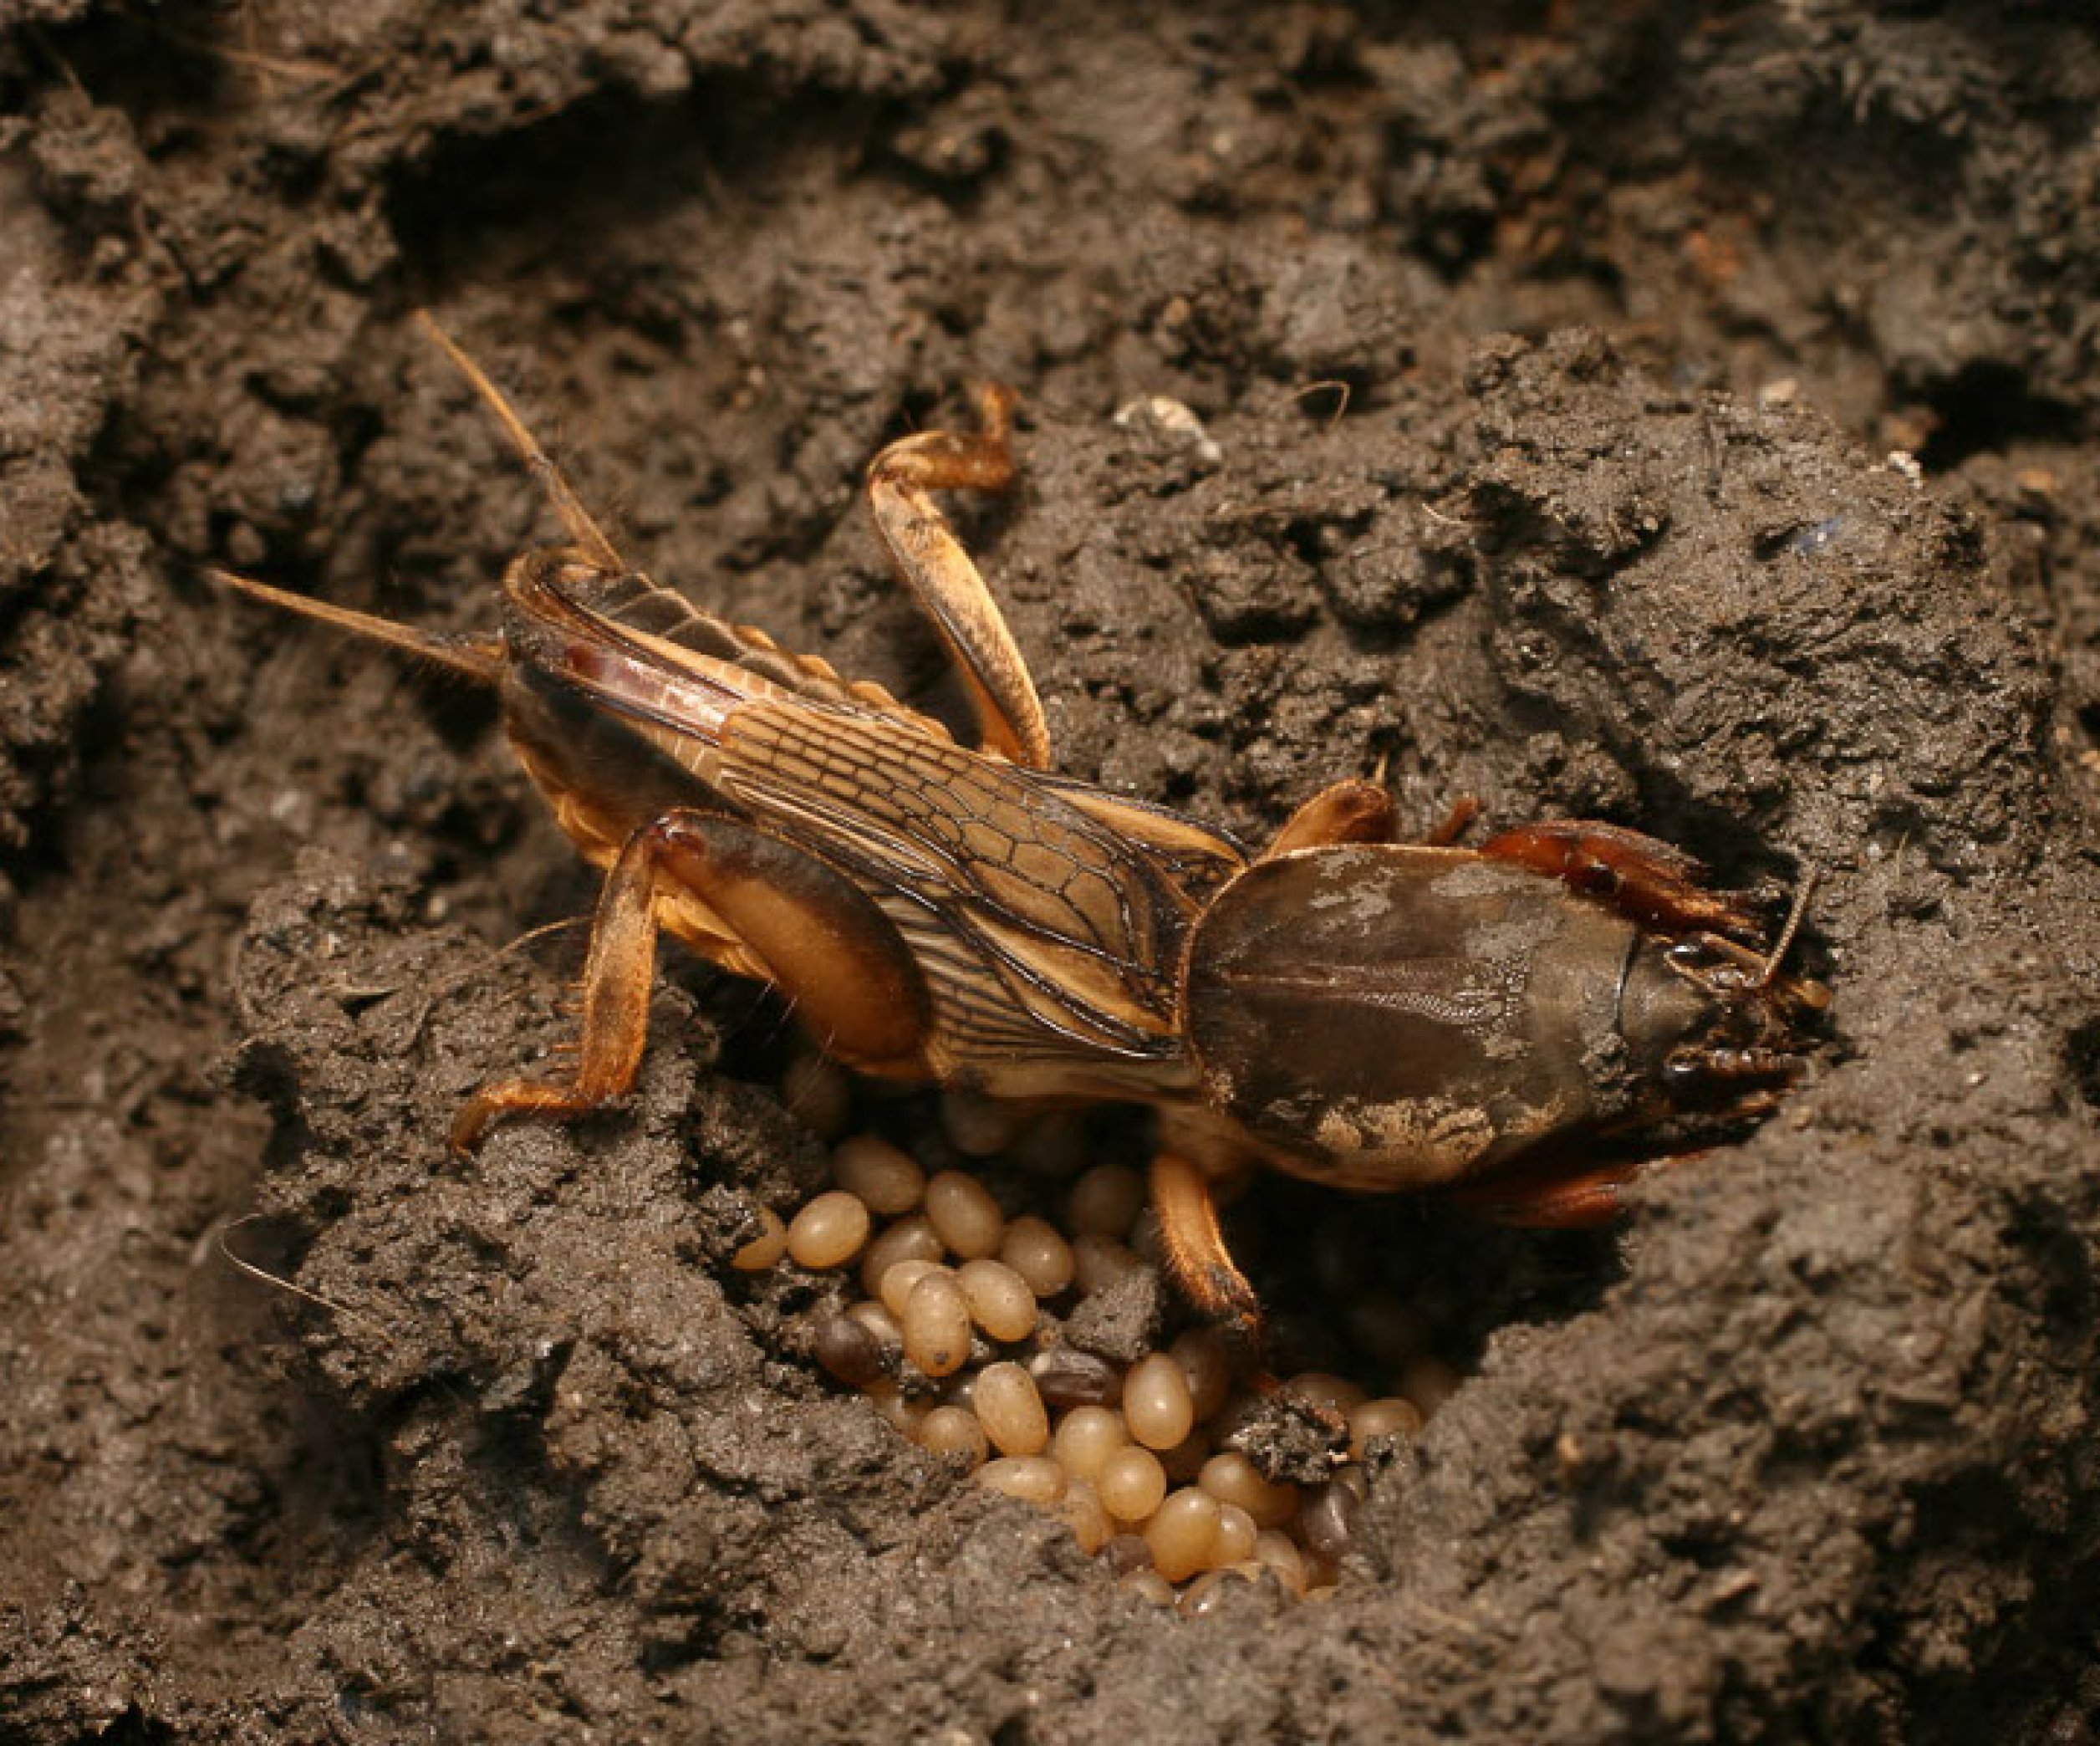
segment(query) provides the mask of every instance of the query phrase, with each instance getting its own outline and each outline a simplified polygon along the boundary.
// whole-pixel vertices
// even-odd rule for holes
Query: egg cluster
[[[973,1173],[925,1167],[897,1144],[854,1127],[851,1084],[831,1064],[808,1056],[790,1068],[782,1090],[788,1105],[832,1146],[832,1184],[783,1221],[762,1212],[762,1231],[732,1258],[737,1269],[764,1272],[786,1259],[814,1273],[853,1270],[862,1294],[814,1327],[813,1353],[832,1377],[868,1395],[887,1421],[923,1448],[966,1465],[979,1484],[1053,1513],[1132,1590],[1190,1613],[1205,1610],[1225,1583],[1272,1575],[1288,1594],[1315,1600],[1331,1592],[1364,1493],[1363,1454],[1381,1438],[1414,1437],[1456,1380],[1447,1366],[1422,1352],[1420,1325],[1390,1299],[1355,1305],[1353,1350],[1394,1380],[1382,1394],[1338,1374],[1307,1371],[1280,1381],[1255,1374],[1252,1357],[1218,1330],[1195,1321],[1156,1349],[1106,1356],[1066,1336],[1083,1305],[1157,1263],[1157,1238],[1140,1173],[1119,1162],[1014,1180],[1006,1207]],[[1269,1477],[1236,1442],[1280,1401],[1328,1434],[1334,1452],[1312,1483]],[[943,1101],[943,1126],[956,1152],[986,1160],[1027,1146],[1031,1137],[1006,1108],[952,1095]],[[1046,1190],[1029,1210],[1015,1205],[1032,1189]]]

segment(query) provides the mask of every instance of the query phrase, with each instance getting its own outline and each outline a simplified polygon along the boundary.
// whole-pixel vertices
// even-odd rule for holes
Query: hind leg
[[[515,1078],[484,1086],[461,1110],[451,1133],[455,1150],[471,1151],[492,1121],[520,1112],[568,1120],[604,1107],[630,1090],[644,1054],[660,906],[683,896],[698,902],[725,930],[710,948],[740,973],[761,976],[784,993],[822,1045],[855,1066],[896,1071],[913,1064],[930,1025],[930,1001],[905,945],[880,910],[841,874],[784,842],[732,819],[678,810],[643,826],[625,843],[601,891],[582,982],[582,1026],[574,1075],[566,1082]]]
[[[1396,835],[1395,809],[1389,794],[1378,783],[1360,779],[1338,781],[1312,796],[1295,811],[1259,858],[1267,860],[1300,850],[1316,847],[1393,842]]]
[[[892,443],[877,455],[867,471],[867,493],[876,526],[897,573],[940,633],[969,692],[985,748],[1028,768],[1047,768],[1052,758],[1047,724],[1026,663],[984,579],[930,496],[936,489],[1003,493],[1015,475],[1009,437],[1014,396],[1011,390],[989,385],[978,393],[983,429],[973,435],[930,431]]]

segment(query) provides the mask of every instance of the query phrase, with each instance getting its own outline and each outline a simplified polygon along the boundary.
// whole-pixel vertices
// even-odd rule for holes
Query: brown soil
[[[14,0],[0,22],[0,1736],[26,1740],[691,1739],[1101,1741],[2087,1738],[2099,1718],[2100,1325],[2100,41],[2068,3],[1190,8],[813,6]],[[1363,1553],[1333,1603],[1275,1612],[1256,1590],[1190,1624],[1124,1595],[1047,1521],[915,1455],[803,1355],[808,1284],[726,1274],[746,1191],[785,1198],[821,1161],[760,1082],[779,1054],[777,1017],[745,991],[675,967],[633,1107],[568,1133],[518,1125],[455,1169],[441,1136],[464,1090],[558,1039],[572,944],[492,954],[590,893],[473,698],[210,590],[208,561],[436,626],[487,623],[494,574],[548,519],[462,388],[405,319],[431,305],[517,396],[650,569],[838,664],[911,689],[938,665],[856,512],[859,465],[986,375],[1022,390],[1024,486],[971,528],[1037,671],[1065,768],[1262,835],[1320,783],[1375,763],[1425,826],[1467,791],[1497,819],[1603,814],[1690,846],[1736,883],[1825,868],[1808,952],[1839,1003],[1811,1080],[1748,1141],[1654,1180],[1618,1243],[1523,1238],[1387,1203],[1363,1227],[1391,1277],[1420,1280],[1471,1377],[1414,1451],[1374,1475]],[[1146,394],[1194,407],[1217,452],[1111,414]],[[340,1306],[326,1312],[235,1269],[228,1248]]]

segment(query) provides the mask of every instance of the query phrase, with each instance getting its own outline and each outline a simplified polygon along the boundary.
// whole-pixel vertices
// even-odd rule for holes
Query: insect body
[[[565,832],[606,873],[583,978],[581,1050],[572,1077],[490,1084],[461,1110],[453,1143],[471,1148],[494,1120],[524,1111],[563,1118],[599,1108],[630,1088],[642,1054],[657,932],[667,931],[718,965],[779,988],[824,1048],[853,1069],[1032,1101],[1134,1100],[1160,1112],[1152,1191],[1173,1273],[1197,1304],[1251,1327],[1259,1306],[1221,1238],[1211,1192],[1217,1177],[1257,1163],[1362,1191],[1450,1187],[1508,1218],[1560,1223],[1608,1218],[1632,1165],[1560,1162],[1571,1142],[1667,1137],[1688,1111],[1761,1112],[1799,1067],[1792,1044],[1826,991],[1778,967],[1802,906],[1770,952],[1741,899],[1705,888],[1690,860],[1655,841],[1603,824],[1556,822],[1503,833],[1476,849],[1398,844],[1392,803],[1374,784],[1346,781],[1313,798],[1258,855],[1218,829],[1050,772],[1048,734],[1034,689],[998,609],[929,494],[943,488],[999,491],[1011,480],[1007,396],[988,391],[981,434],[923,433],[892,445],[869,467],[869,502],[889,556],[946,641],[971,697],[983,743],[973,750],[884,692],[709,615],[628,569],[492,385],[432,327],[548,487],[572,544],[520,556],[506,574],[501,638],[440,637],[226,576],[243,590],[410,650],[497,687],[509,739]]]

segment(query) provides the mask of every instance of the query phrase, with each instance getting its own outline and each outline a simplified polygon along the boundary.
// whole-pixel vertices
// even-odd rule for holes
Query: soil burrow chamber
[[[2071,6],[1469,7],[984,8],[16,2],[0,19],[0,1738],[22,1739],[1450,1740],[2086,1739],[2100,1715],[2094,1260],[2100,1241],[2100,38]],[[1378,769],[1420,832],[1471,794],[1495,822],[1601,817],[1675,842],[1747,887],[1822,870],[1805,950],[1837,998],[1808,1078],[1761,1126],[1639,1187],[1627,1226],[1601,1238],[1496,1231],[1434,1206],[1265,1182],[1234,1211],[1257,1274],[1306,1350],[1395,1301],[1462,1380],[1419,1433],[1373,1440],[1339,1585],[1320,1606],[1249,1581],[1191,1619],[1132,1593],[1053,1516],[975,1484],[825,1375],[813,1341],[835,1275],[732,1267],[761,1204],[784,1212],[823,1186],[827,1147],[782,1100],[793,1026],[763,994],[667,953],[643,1084],[624,1110],[566,1130],[518,1122],[462,1166],[444,1144],[460,1100],[567,1037],[579,931],[594,889],[510,763],[487,700],[214,591],[210,564],[439,630],[485,627],[504,561],[553,531],[533,482],[408,318],[428,307],[507,386],[630,556],[726,615],[940,708],[940,652],[889,579],[857,496],[867,458],[904,431],[963,419],[972,380],[1019,390],[1017,489],[957,515],[1033,665],[1063,769],[1262,840],[1322,784]],[[934,1102],[859,1094],[859,1119],[943,1167],[960,1138]],[[1067,1160],[1131,1161],[1143,1135],[1110,1116]]]

